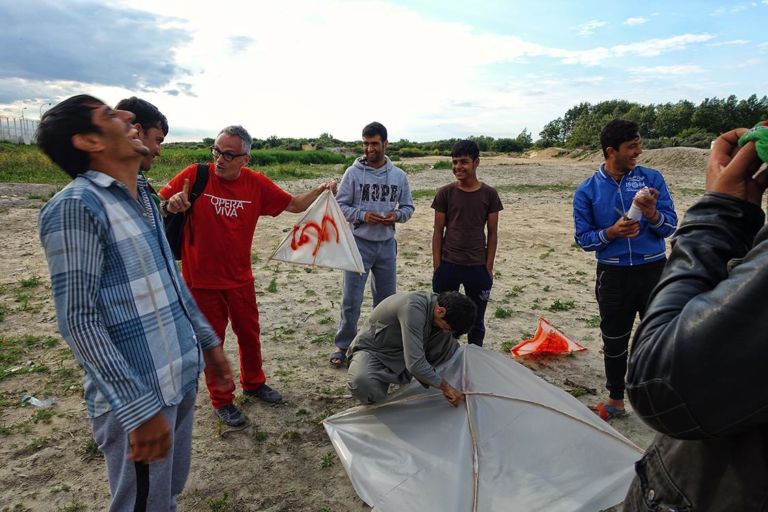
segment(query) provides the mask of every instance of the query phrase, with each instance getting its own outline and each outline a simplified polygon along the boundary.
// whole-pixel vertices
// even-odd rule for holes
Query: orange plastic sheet
[[[532,339],[523,341],[511,349],[512,355],[516,357],[527,355],[554,355],[567,354],[578,351],[586,350],[586,348],[577,343],[564,334],[542,317],[540,317],[535,335]]]

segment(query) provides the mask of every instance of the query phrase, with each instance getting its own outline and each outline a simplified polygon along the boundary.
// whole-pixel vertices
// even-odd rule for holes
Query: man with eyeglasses
[[[165,199],[160,207],[171,214],[189,210],[182,250],[182,273],[199,307],[223,341],[229,320],[237,339],[240,356],[240,380],[244,395],[272,403],[282,400],[281,394],[266,384],[266,377],[262,367],[259,320],[251,262],[251,248],[256,225],[261,215],[277,216],[284,211],[295,213],[304,212],[325,189],[335,190],[335,181],[324,183],[307,192],[293,196],[284,191],[263,174],[245,167],[251,159],[250,153],[252,138],[242,126],[228,126],[219,133],[212,148],[214,162],[208,164],[208,182],[190,211],[189,194],[197,175],[197,164],[189,165],[158,192]],[[220,420],[230,426],[237,427],[246,424],[246,418],[234,402],[234,381],[225,392],[213,387],[206,370],[206,379],[213,408]]]

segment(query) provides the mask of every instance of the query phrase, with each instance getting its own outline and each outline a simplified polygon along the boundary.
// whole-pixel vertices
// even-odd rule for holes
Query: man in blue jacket
[[[658,281],[666,260],[665,238],[675,233],[677,218],[672,200],[663,177],[659,171],[638,165],[636,159],[642,152],[637,123],[616,119],[606,124],[601,133],[601,144],[605,161],[595,173],[579,185],[573,199],[576,243],[586,251],[595,251],[597,260],[596,283],[595,290],[600,313],[608,400],[595,406],[595,410],[606,420],[625,414],[624,403],[625,380],[629,339],[636,314],[643,318],[650,293]],[[640,212],[640,217],[633,220],[626,215],[633,203]]]
[[[408,221],[414,210],[410,189],[405,172],[392,164],[385,152],[388,144],[386,128],[380,123],[374,121],[363,128],[362,135],[365,155],[359,158],[346,171],[341,181],[336,199],[346,219],[351,225],[356,244],[361,255],[365,272],[361,274],[348,271],[344,272],[342,298],[339,327],[335,339],[336,349],[329,360],[334,367],[342,367],[346,361],[346,352],[357,333],[357,324],[368,274],[372,272],[371,288],[374,308],[384,299],[396,292],[396,255],[395,224]]]

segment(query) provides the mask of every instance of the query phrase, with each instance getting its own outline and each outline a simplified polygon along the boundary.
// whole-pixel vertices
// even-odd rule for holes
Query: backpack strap
[[[202,193],[207,184],[209,177],[209,169],[207,163],[198,163],[197,165],[195,182],[189,196],[190,210],[194,202]],[[188,232],[190,245],[194,244],[194,232],[191,228],[191,218],[187,216],[187,222],[190,226]],[[188,209],[185,213],[189,213]]]
[[[209,169],[207,163],[198,163],[197,166],[195,183],[189,197],[189,202],[192,203],[201,195],[204,189],[207,184],[209,176]]]

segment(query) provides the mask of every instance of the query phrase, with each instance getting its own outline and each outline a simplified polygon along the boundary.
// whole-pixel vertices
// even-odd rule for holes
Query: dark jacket
[[[637,466],[637,474],[625,502],[625,511],[768,511],[768,228],[764,227],[764,212],[755,205],[720,194],[708,194],[689,209],[675,237],[670,257],[661,279],[651,297],[648,311],[635,336],[627,380],[628,397],[639,417],[660,433]],[[731,262],[744,259],[729,272]]]

